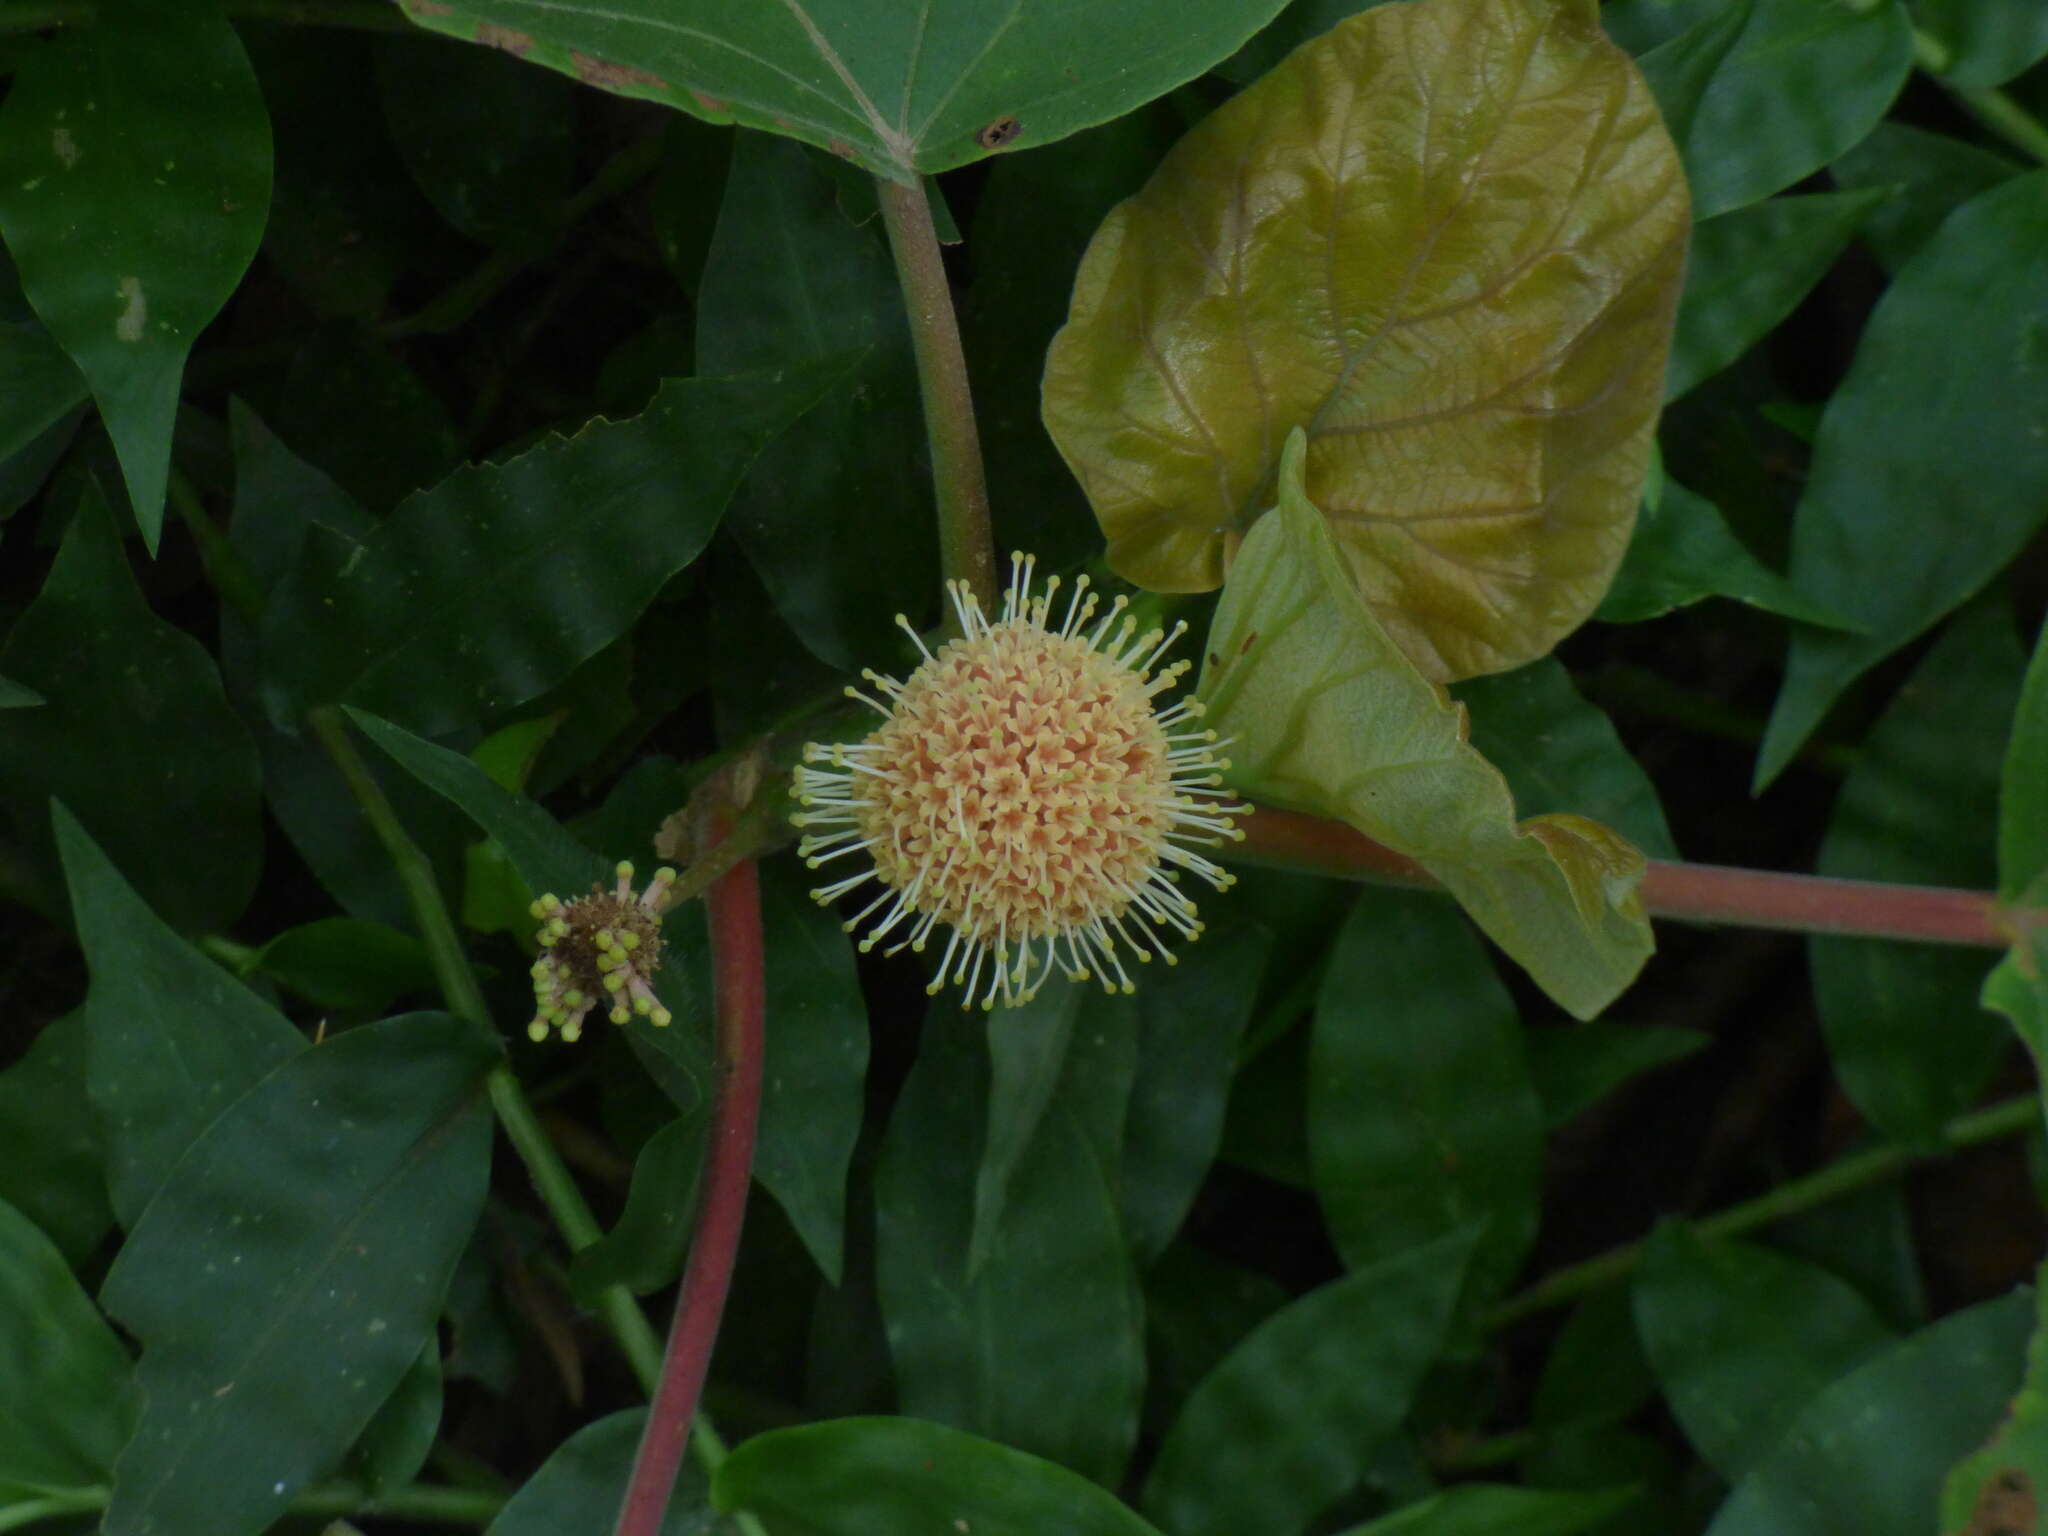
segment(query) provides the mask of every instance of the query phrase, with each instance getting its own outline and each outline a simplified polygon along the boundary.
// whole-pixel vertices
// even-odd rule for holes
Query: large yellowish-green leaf
[[[1307,489],[1380,621],[1423,672],[1442,681],[1506,669],[1541,655],[1592,611],[1628,543],[1650,446],[1688,231],[1687,197],[1676,154],[1636,67],[1599,32],[1592,5],[1574,0],[1423,0],[1375,7],[1308,45],[1189,132],[1145,187],[1105,219],[1079,269],[1069,320],[1052,345],[1044,385],[1045,422],[1093,502],[1118,573],[1156,591],[1203,591],[1220,584],[1254,520],[1270,505],[1281,446],[1295,426],[1308,431]]]
[[[1477,923],[1559,1003],[1581,1018],[1597,1013],[1632,980],[1654,945],[1636,890],[1644,867],[1643,854],[1612,830],[1581,816],[1558,812],[1517,822],[1506,780],[1467,741],[1467,714],[1405,656],[1363,597],[1327,523],[1303,490],[1306,438],[1298,428],[1288,438],[1280,467],[1277,511],[1250,531],[1219,601],[1200,689],[1214,727],[1232,739],[1233,787],[1257,799],[1343,819],[1374,839],[1421,862],[1460,902]]]

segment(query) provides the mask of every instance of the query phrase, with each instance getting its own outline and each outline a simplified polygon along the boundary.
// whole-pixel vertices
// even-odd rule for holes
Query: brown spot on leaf
[[[1001,148],[1015,139],[1022,129],[1015,115],[1005,114],[989,123],[975,133],[975,140],[982,148],[992,150]]]
[[[439,3],[435,0],[404,0],[405,8],[414,16],[433,17],[447,16],[453,14],[453,7]]]
[[[2030,1536],[2036,1527],[2038,1508],[2030,1478],[2021,1469],[2008,1467],[1993,1475],[1982,1487],[1968,1522],[1960,1536]]]
[[[633,67],[604,61],[580,52],[571,52],[572,71],[580,81],[603,89],[616,91],[628,89],[667,91],[667,83],[658,77]]]
[[[832,153],[850,161],[856,160],[856,152],[850,144],[843,140],[836,137],[830,140],[827,147]]]
[[[728,109],[728,103],[721,99],[693,89],[690,94],[700,110],[709,115],[723,115]]]
[[[529,34],[490,23],[479,24],[475,40],[479,44],[500,49],[521,58],[526,58],[534,46],[534,40]]]

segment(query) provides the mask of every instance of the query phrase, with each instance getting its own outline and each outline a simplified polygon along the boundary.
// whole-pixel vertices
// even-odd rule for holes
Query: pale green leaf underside
[[[411,19],[437,31],[499,48],[618,94],[655,100],[713,121],[729,121],[802,139],[901,182],[977,160],[996,150],[1042,144],[1110,119],[1202,73],[1231,54],[1279,9],[1280,0],[1210,0],[1194,8],[1173,0],[1129,0],[1107,7],[1083,0],[925,0],[878,5],[872,0],[730,0],[684,7],[665,0],[403,0]]]
[[[1559,1003],[1581,1018],[1597,1013],[1632,980],[1654,945],[1636,890],[1645,864],[1638,849],[1599,823],[1564,813],[1517,822],[1506,780],[1467,741],[1465,713],[1409,661],[1362,597],[1326,523],[1301,488],[1306,442],[1297,428],[1282,458],[1277,513],[1252,528],[1218,606],[1200,688],[1214,726],[1232,740],[1233,786],[1255,798],[1341,818],[1381,843],[1418,860],[1455,895],[1475,921]]]

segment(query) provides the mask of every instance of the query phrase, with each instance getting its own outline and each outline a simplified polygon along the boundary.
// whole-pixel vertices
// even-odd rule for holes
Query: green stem
[[[252,628],[260,625],[265,604],[262,589],[244,558],[209,516],[197,491],[183,474],[173,468],[168,480],[168,500],[197,543],[206,573],[217,594],[234,608],[239,617]]]
[[[2025,109],[2016,99],[1998,88],[1964,86],[1949,79],[1947,73],[1953,64],[1953,50],[1943,41],[1916,27],[1912,36],[1916,64],[1945,87],[1985,126],[2037,161],[2048,165],[2048,126]]]
[[[1958,1150],[2026,1132],[2041,1123],[2042,1100],[2031,1093],[1950,1120],[1933,1148],[1887,1145],[1852,1154],[1746,1202],[1695,1220],[1694,1229],[1704,1237],[1715,1238],[1738,1236],[1900,1175],[1917,1165]],[[1494,1330],[1627,1279],[1641,1264],[1645,1245],[1638,1240],[1555,1272],[1498,1306],[1484,1321]]]
[[[924,187],[878,178],[877,188],[912,335],[931,459],[943,573],[948,580],[964,581],[985,610],[994,610],[997,586],[988,497],[969,382],[952,295]]]
[[[309,712],[308,723],[336,765],[399,874],[450,1012],[489,1031],[489,1013],[427,859],[408,834],[350,740],[338,709],[326,705]],[[486,1078],[493,1109],[572,1254],[598,1240],[602,1231],[508,1064],[501,1062]],[[600,1292],[599,1310],[644,1390],[651,1395],[659,1381],[662,1350],[658,1337],[631,1292],[615,1284]],[[727,1452],[712,1426],[700,1414],[692,1436],[692,1452],[707,1473],[715,1471]],[[764,1536],[758,1521],[743,1515],[734,1517],[745,1536]]]
[[[442,334],[459,328],[493,299],[522,271],[546,254],[557,239],[599,207],[624,193],[656,169],[663,149],[660,135],[649,135],[615,154],[585,187],[542,219],[534,237],[499,250],[410,316],[379,327],[380,336],[390,342],[422,334]]]
[[[288,24],[388,32],[409,32],[417,29],[391,0],[228,0],[225,9],[233,19],[279,22]],[[0,12],[0,33],[13,33],[97,22],[99,9],[94,0],[16,0]]]

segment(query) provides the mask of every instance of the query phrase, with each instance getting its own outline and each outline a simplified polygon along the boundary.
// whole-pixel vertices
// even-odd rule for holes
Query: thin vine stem
[[[1956,97],[1983,125],[2037,161],[2048,165],[2048,127],[2005,91],[1992,87],[1974,87],[1960,84],[1947,76],[1954,63],[1953,51],[1945,42],[1916,27],[1912,35],[1915,63]]]
[[[481,1028],[490,1029],[489,1013],[426,857],[410,837],[350,739],[338,709],[322,707],[309,712],[308,723],[344,779],[400,876],[449,1011]],[[597,1242],[602,1230],[509,1066],[501,1061],[485,1079],[493,1108],[571,1253]],[[623,1285],[612,1285],[600,1292],[599,1311],[645,1392],[656,1394],[662,1373],[660,1342],[636,1299]],[[727,1450],[713,1427],[699,1416],[688,1441],[701,1467],[712,1473],[723,1460]],[[764,1536],[758,1521],[741,1511],[734,1519],[745,1536]]]
[[[713,956],[718,1075],[704,1183],[666,1353],[615,1530],[616,1536],[658,1536],[702,1393],[736,1261],[751,1174],[761,1092],[765,1022],[765,961],[757,864],[744,858],[713,882],[706,899]]]
[[[967,370],[950,288],[925,188],[877,177],[878,196],[908,314],[930,451],[943,575],[949,580],[965,581],[985,610],[994,610],[997,587],[987,488]]]
[[[2040,1125],[2043,1105],[2040,1096],[2028,1093],[1955,1118],[1945,1126],[1937,1144],[1930,1148],[1892,1144],[1848,1155],[1751,1200],[1694,1220],[1695,1231],[1707,1238],[1735,1237],[1900,1175],[1918,1165],[1969,1147],[2020,1134]],[[1486,1328],[1497,1329],[1617,1283],[1631,1276],[1643,1261],[1644,1243],[1637,1240],[1554,1272],[1495,1308],[1483,1321]]]
[[[1993,893],[1840,879],[1752,869],[1651,860],[1639,889],[1650,916],[1680,921],[1810,933],[2003,948],[2013,943],[2018,914],[2005,913]],[[1239,823],[1245,840],[1225,850],[1225,856],[1267,866],[1423,889],[1437,888],[1437,883],[1419,863],[1378,844],[1344,823],[1262,806]]]

